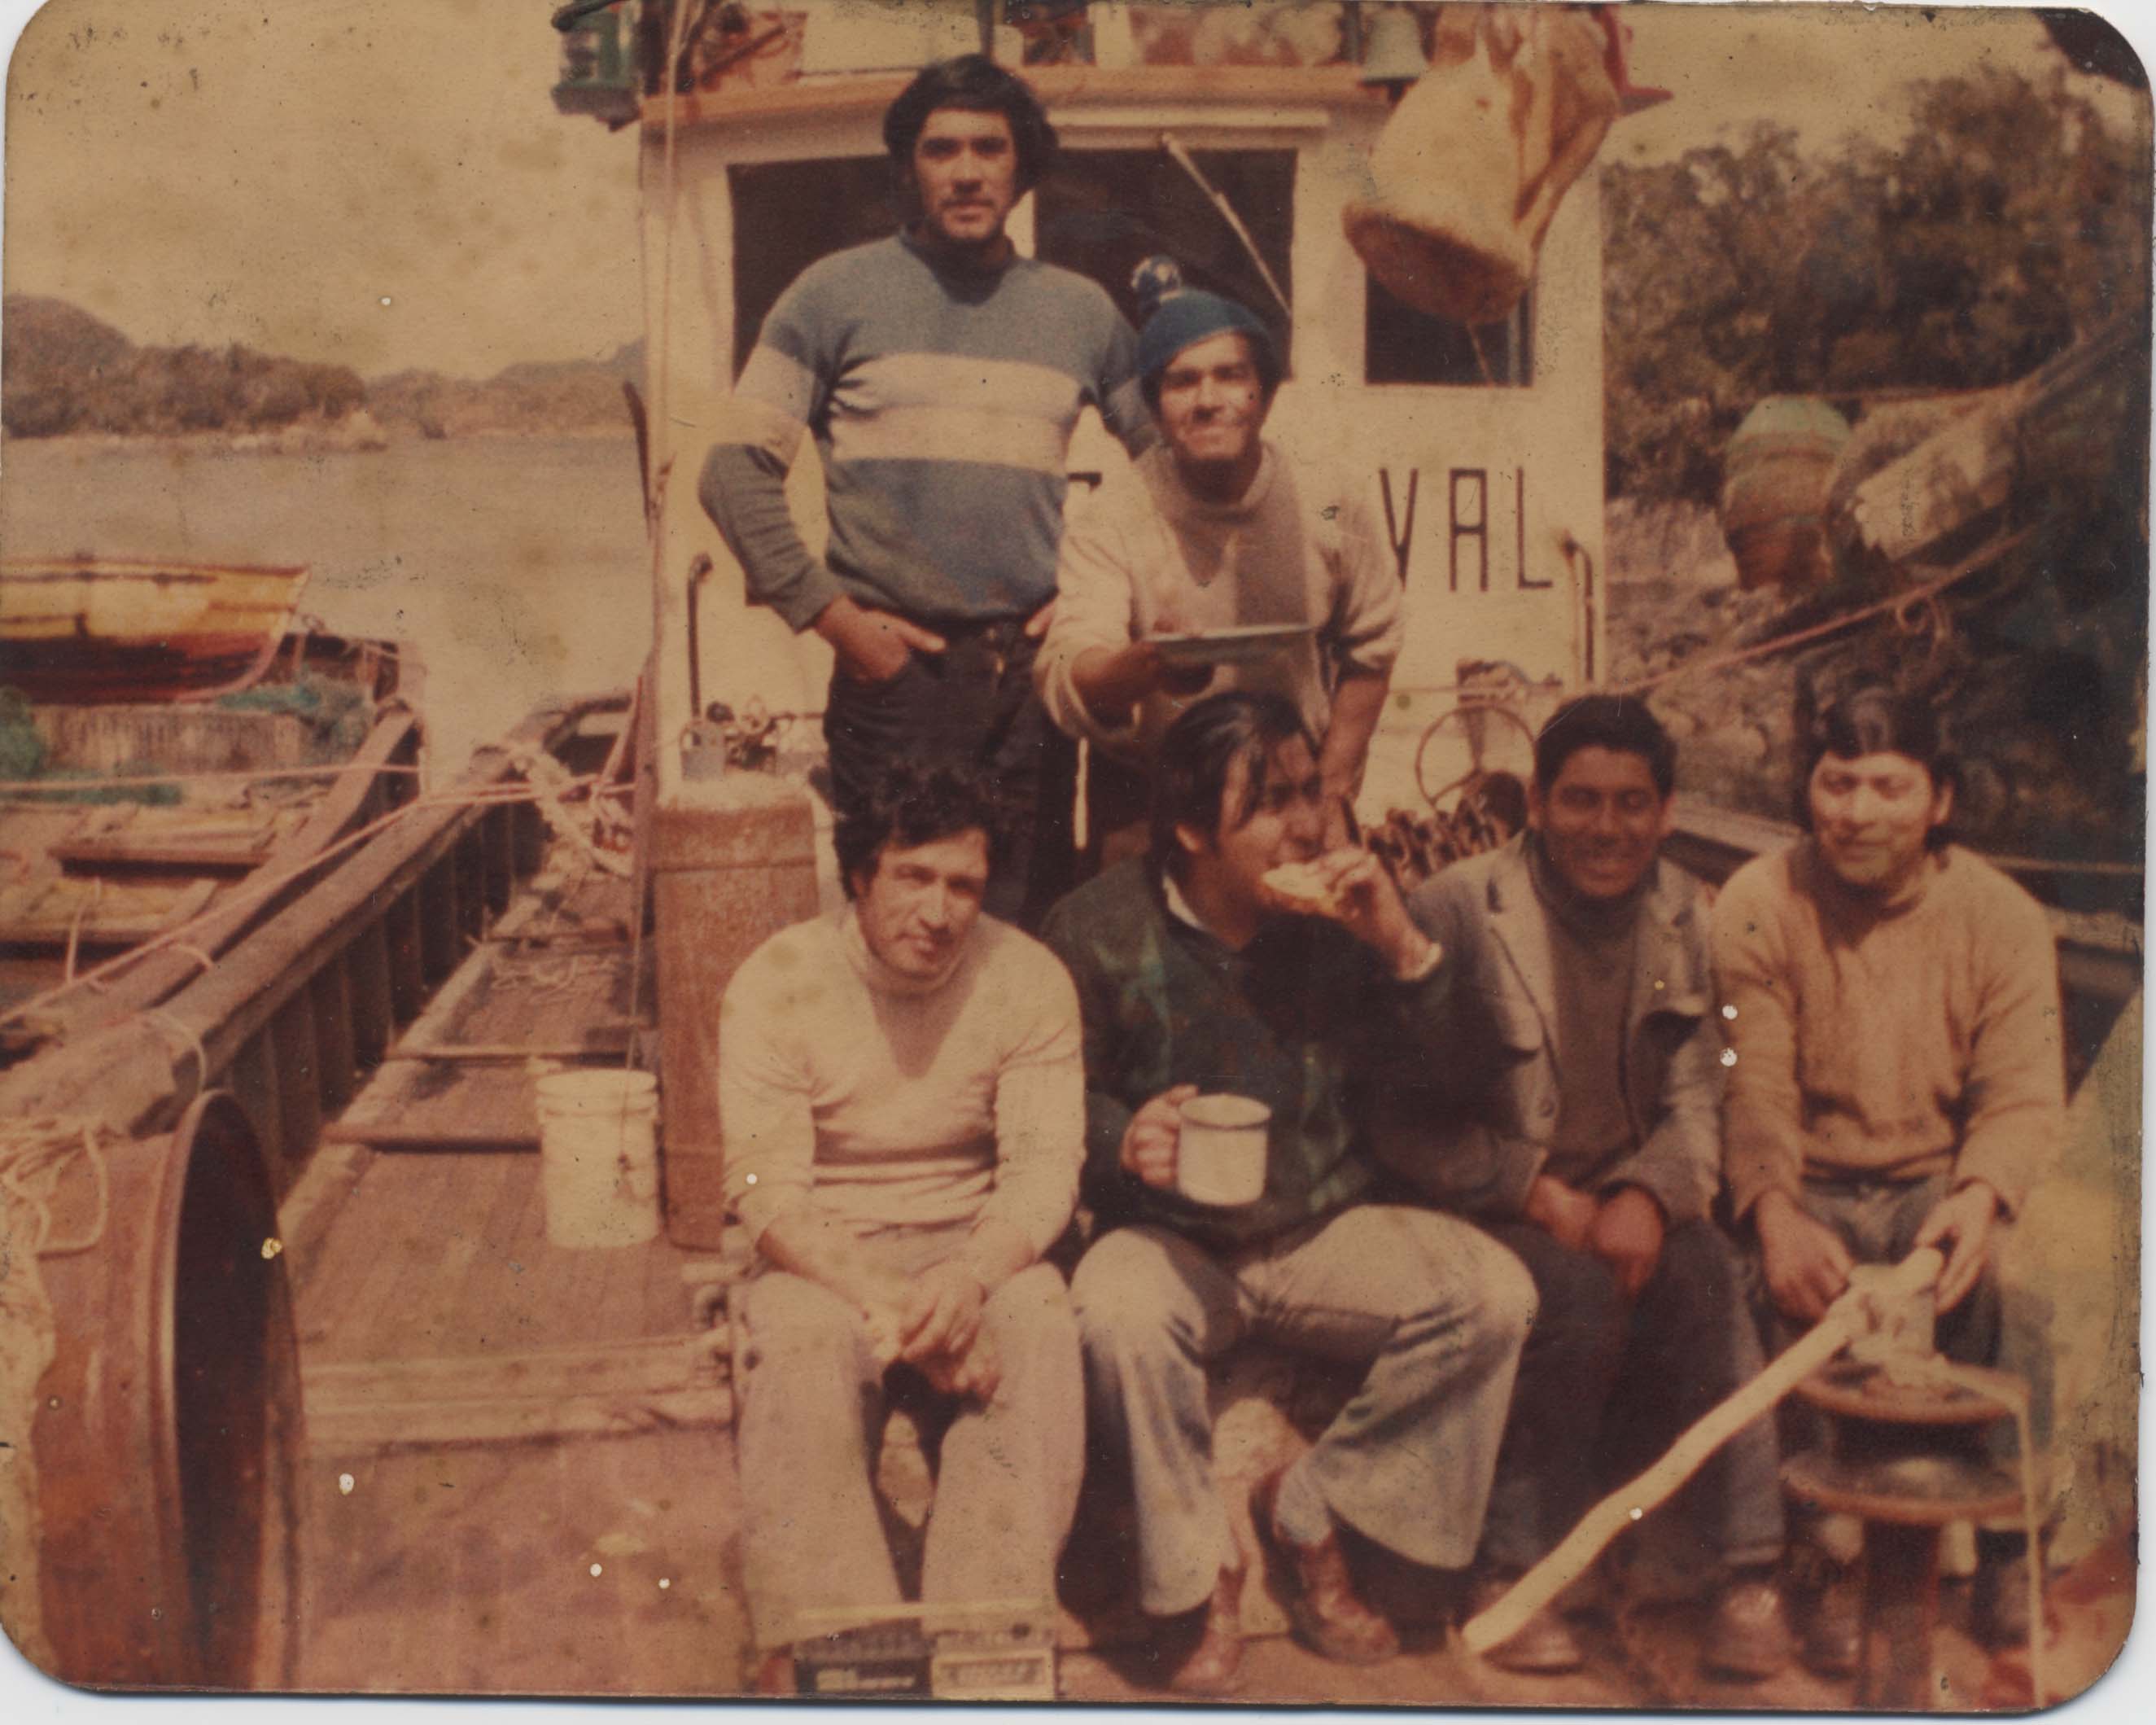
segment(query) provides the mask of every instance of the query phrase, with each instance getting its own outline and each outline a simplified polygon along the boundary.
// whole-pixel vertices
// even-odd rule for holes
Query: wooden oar
[[[1639,1476],[1596,1505],[1563,1541],[1519,1579],[1501,1599],[1464,1625],[1460,1637],[1470,1652],[1482,1653],[1510,1638],[1586,1570],[1619,1533],[1670,1497],[1704,1465],[1715,1450],[1779,1400],[1851,1340],[1878,1327],[1880,1305],[1935,1285],[1944,1267],[1943,1254],[1928,1246],[1914,1252],[1883,1279],[1845,1290],[1810,1331],[1770,1363],[1759,1375],[1694,1423],[1660,1459]]]

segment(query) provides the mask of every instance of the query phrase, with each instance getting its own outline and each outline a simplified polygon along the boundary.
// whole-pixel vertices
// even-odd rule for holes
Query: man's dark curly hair
[[[1018,191],[1021,195],[1038,182],[1052,164],[1057,146],[1057,136],[1034,91],[1022,80],[984,55],[971,53],[926,66],[886,110],[883,124],[883,138],[902,182],[910,183],[914,147],[931,115],[943,109],[1001,113],[1009,121],[1015,148]]]
[[[1002,860],[1008,834],[1007,814],[996,788],[988,778],[964,766],[905,757],[891,762],[872,783],[865,802],[839,814],[834,824],[834,839],[843,888],[850,899],[855,896],[857,875],[872,879],[881,852],[888,844],[905,850],[978,829],[986,836],[992,872]]]

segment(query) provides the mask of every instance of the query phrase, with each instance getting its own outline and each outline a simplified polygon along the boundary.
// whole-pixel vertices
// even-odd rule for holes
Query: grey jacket
[[[1452,865],[1412,894],[1408,906],[1418,926],[1445,947],[1455,1025],[1443,1067],[1389,1087],[1372,1129],[1382,1159],[1427,1198],[1446,1208],[1496,1220],[1519,1217],[1532,1182],[1543,1168],[1559,1107],[1555,965],[1543,911],[1532,886],[1522,835],[1498,850]],[[1625,1100],[1637,1147],[1569,1182],[1591,1190],[1636,1184],[1655,1198],[1672,1224],[1706,1214],[1719,1184],[1722,1042],[1715,1015],[1707,919],[1692,878],[1661,861],[1641,905],[1624,1049]]]

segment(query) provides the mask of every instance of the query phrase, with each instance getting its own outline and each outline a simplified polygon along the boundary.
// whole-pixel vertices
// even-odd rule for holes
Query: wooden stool
[[[1996,1371],[1981,1373],[2000,1386],[1993,1396],[1964,1387],[1896,1382],[1878,1368],[1840,1358],[1803,1382],[1794,1393],[1832,1421],[1830,1448],[1791,1457],[1782,1466],[1783,1490],[1794,1501],[1828,1512],[1853,1514],[1864,1523],[1864,1638],[1855,1701],[1860,1708],[1919,1710],[1931,1707],[1934,1693],[1930,1651],[1937,1618],[1939,1531],[1949,1522],[2017,1516],[2023,1507],[2019,1485],[2005,1470],[1943,1449],[1944,1436],[2013,1418],[2010,1398],[2015,1380]]]

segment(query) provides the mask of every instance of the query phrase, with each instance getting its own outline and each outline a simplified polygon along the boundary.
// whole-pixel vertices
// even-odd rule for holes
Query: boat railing
[[[548,829],[531,799],[514,795],[534,756],[562,751],[593,716],[626,707],[625,693],[561,700],[539,707],[503,741],[479,751],[449,793],[426,797],[311,879],[275,913],[249,927],[206,965],[193,952],[172,949],[144,961],[143,993],[176,964],[200,973],[172,992],[0,1075],[0,1117],[77,1119],[132,1137],[171,1130],[195,1095],[228,1088],[249,1115],[281,1199],[311,1158],[325,1128],[465,955],[508,906],[516,881],[540,867]],[[341,788],[362,798],[391,796],[357,759]],[[378,745],[393,759],[409,733],[394,726]]]

